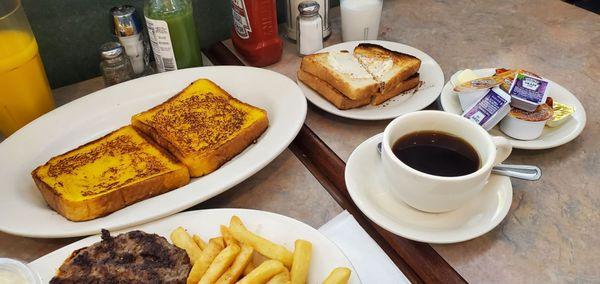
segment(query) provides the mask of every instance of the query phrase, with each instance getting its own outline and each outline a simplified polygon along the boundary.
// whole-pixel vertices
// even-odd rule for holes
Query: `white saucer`
[[[428,106],[436,100],[440,93],[444,84],[444,76],[442,70],[437,62],[430,56],[424,52],[413,47],[395,42],[372,40],[370,41],[353,41],[340,43],[323,49],[317,52],[324,52],[344,50],[353,51],[358,44],[363,42],[381,45],[391,50],[413,55],[421,60],[421,66],[419,70],[420,78],[422,84],[416,91],[410,90],[406,94],[397,96],[377,106],[373,106],[369,105],[358,108],[346,110],[341,110],[337,108],[299,80],[297,82],[308,100],[318,107],[332,114],[348,118],[362,120],[378,120],[391,119],[407,113],[420,110]]]
[[[577,137],[584,129],[586,122],[586,115],[584,107],[572,93],[557,83],[545,78],[549,83],[549,96],[556,101],[570,105],[575,108],[575,112],[570,120],[555,128],[545,127],[541,136],[534,140],[525,141],[512,138],[504,134],[497,126],[489,131],[491,135],[505,137],[510,141],[514,148],[535,150],[553,148],[569,142]],[[452,92],[453,86],[450,79],[445,85],[440,96],[440,105],[444,111],[460,114],[464,113],[463,112],[457,95]],[[495,70],[494,68],[472,70],[479,76],[490,76],[494,74]],[[451,78],[457,75],[455,73]]]
[[[499,224],[508,213],[512,200],[512,186],[509,177],[492,175],[486,187],[463,207],[447,213],[428,213],[417,210],[398,200],[390,193],[391,187],[387,182],[381,168],[380,157],[376,147],[381,140],[383,134],[379,134],[370,138],[358,146],[349,157],[345,171],[345,179],[350,196],[363,213],[376,224],[393,233],[411,240],[430,243],[454,243],[469,240],[487,233]]]

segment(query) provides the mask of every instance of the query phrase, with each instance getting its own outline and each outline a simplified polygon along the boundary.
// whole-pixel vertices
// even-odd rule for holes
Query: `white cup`
[[[385,129],[383,137],[381,157],[384,173],[389,182],[394,196],[411,206],[422,211],[437,213],[450,211],[458,208],[481,191],[488,181],[492,168],[506,159],[512,151],[512,147],[509,141],[502,137],[492,137],[480,126],[459,115],[438,111],[420,111],[403,115],[393,120]],[[480,168],[473,173],[467,175],[452,177],[437,176],[421,172],[410,167],[398,159],[392,151],[393,144],[401,137],[419,131],[438,131],[448,133],[463,139],[473,146],[480,158]]]
[[[383,0],[340,0],[340,4],[342,28],[342,37],[343,41],[372,40],[376,40],[378,37],[380,21],[383,3]]]

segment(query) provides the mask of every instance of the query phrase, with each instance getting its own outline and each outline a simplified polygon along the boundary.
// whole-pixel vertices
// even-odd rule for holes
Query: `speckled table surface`
[[[447,80],[454,72],[465,68],[508,67],[520,67],[534,71],[561,84],[577,96],[587,110],[587,125],[582,134],[570,143],[553,149],[533,151],[515,150],[508,160],[509,163],[524,163],[539,165],[544,170],[544,177],[538,182],[525,182],[513,180],[514,195],[511,209],[504,221],[492,231],[471,241],[448,245],[433,245],[437,252],[469,282],[478,283],[600,282],[600,247],[600,148],[597,143],[600,138],[600,98],[597,94],[600,83],[600,16],[560,1],[544,0],[515,0],[495,1],[385,0],[379,39],[398,42],[412,46],[429,54],[440,64]],[[359,121],[335,117],[310,104],[306,124],[345,161],[353,149],[366,139],[382,131],[389,121]],[[284,74],[295,80],[300,58],[295,53],[295,45],[286,41],[283,60],[267,68]],[[333,32],[325,45],[330,45],[340,42],[340,24],[339,9],[335,8],[331,10]]]

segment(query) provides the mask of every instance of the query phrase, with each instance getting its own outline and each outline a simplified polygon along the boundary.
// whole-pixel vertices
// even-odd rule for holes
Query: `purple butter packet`
[[[480,99],[474,104],[467,109],[465,111],[462,116],[482,126],[484,129],[489,130],[497,124],[509,113],[511,98],[508,94],[496,86],[495,88],[491,89]]]
[[[547,97],[548,81],[520,73],[515,76],[508,94],[511,96],[511,106],[527,111],[533,111],[541,104],[545,103]]]

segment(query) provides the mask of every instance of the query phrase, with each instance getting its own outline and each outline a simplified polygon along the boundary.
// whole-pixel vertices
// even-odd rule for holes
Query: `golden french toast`
[[[189,176],[188,169],[171,155],[157,145],[148,137],[129,126],[125,126],[97,139],[61,155],[52,158],[45,164],[35,169],[32,173],[33,179],[49,206],[68,219],[74,221],[85,221],[106,215],[134,203],[169,191],[189,183]]]
[[[205,175],[217,169],[223,164],[241,152],[258,138],[268,127],[268,119],[266,111],[240,101],[233,97],[210,80],[206,79],[199,79],[179,93],[160,105],[132,117],[132,125],[153,138],[160,145],[167,149],[188,167],[191,176],[196,177]]]

